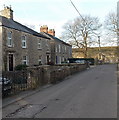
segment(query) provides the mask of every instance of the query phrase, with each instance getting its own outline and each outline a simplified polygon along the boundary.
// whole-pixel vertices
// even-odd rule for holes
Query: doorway
[[[13,63],[14,65],[13,54],[9,54],[8,57],[8,71],[13,71],[14,70],[13,65],[14,67]]]
[[[50,58],[48,54],[47,56],[47,64],[49,64],[50,60]]]

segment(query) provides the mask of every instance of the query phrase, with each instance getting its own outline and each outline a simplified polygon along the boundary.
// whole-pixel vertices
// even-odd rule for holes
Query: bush
[[[22,64],[18,65],[15,67],[16,72],[17,71],[26,70],[26,68],[29,66]]]

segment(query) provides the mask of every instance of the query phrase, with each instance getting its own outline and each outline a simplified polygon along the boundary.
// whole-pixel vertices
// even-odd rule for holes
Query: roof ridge
[[[43,33],[54,39],[55,39],[69,46],[71,46],[71,45],[58,38],[57,37],[50,34],[49,33],[41,32],[42,33]]]
[[[1,23],[2,22],[2,26],[8,27],[14,29],[22,31],[36,36],[45,38],[49,39],[49,38],[45,36],[30,28],[14,20],[9,19],[3,16],[0,16],[2,19],[2,20],[0,18]]]

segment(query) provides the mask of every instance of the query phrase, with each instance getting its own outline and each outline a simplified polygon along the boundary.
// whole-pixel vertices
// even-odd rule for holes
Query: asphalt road
[[[35,94],[25,98],[13,104],[7,106],[7,107],[3,108],[3,118],[117,118],[117,82],[116,69],[116,65],[99,65],[101,66],[92,67],[92,68],[82,72],[69,77],[65,80],[53,86],[38,92]]]

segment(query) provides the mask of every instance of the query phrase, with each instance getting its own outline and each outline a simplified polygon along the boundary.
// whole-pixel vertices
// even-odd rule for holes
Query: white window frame
[[[42,40],[40,39],[38,39],[38,49],[42,49]]]
[[[62,58],[62,62],[64,62],[64,55]]]
[[[22,35],[21,38],[22,44],[22,48],[27,48],[26,35]],[[23,39],[24,36],[25,39]]]
[[[58,49],[56,44],[55,48],[55,52],[58,52]]]
[[[61,51],[61,45],[59,43],[59,54]]]
[[[59,63],[60,65],[62,61],[62,57],[60,56],[59,56]]]
[[[67,49],[66,45],[65,48],[65,54],[67,50]]]
[[[39,65],[42,64],[42,56],[43,55],[39,56],[38,63]]]
[[[12,32],[8,32],[7,35],[7,46],[9,47],[13,47],[12,34]]]
[[[65,46],[61,47],[63,48],[63,53],[65,53]]]
[[[46,40],[46,46],[48,52],[50,49],[48,40]]]
[[[26,56],[23,56],[22,59],[22,64],[27,65],[28,65],[28,57]],[[23,58],[25,57],[25,59]]]

